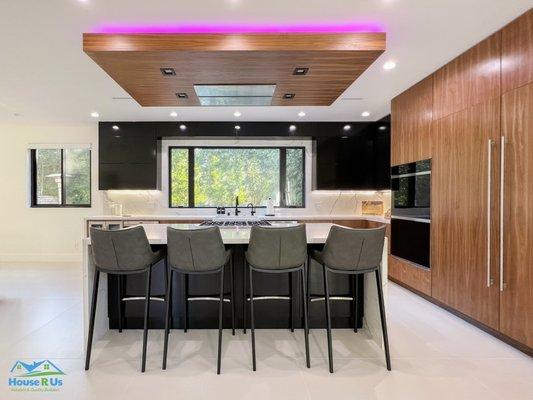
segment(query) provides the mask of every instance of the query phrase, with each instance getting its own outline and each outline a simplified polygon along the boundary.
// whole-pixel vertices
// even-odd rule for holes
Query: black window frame
[[[31,182],[30,195],[30,207],[33,208],[92,208],[92,153],[91,149],[88,149],[89,153],[89,196],[90,202],[87,204],[66,204],[65,201],[64,166],[64,148],[49,148],[53,150],[60,150],[61,154],[61,204],[38,204],[37,201],[37,158],[36,160],[37,151],[42,149],[30,149],[30,178]]]
[[[188,208],[195,209],[201,209],[218,208],[215,206],[196,206],[194,203],[194,149],[273,149],[280,150],[280,164],[279,168],[280,176],[280,205],[274,208],[306,208],[306,150],[305,146],[168,146],[168,207],[174,209],[184,209]],[[172,149],[186,149],[189,151],[188,156],[188,206],[173,206],[171,201],[172,193],[171,189],[172,181],[171,167],[172,165]],[[302,150],[302,170],[303,174],[302,185],[302,206],[292,206],[286,205],[286,149],[297,149]],[[219,205],[218,207],[231,208],[236,206],[234,205]],[[266,208],[266,206],[257,206],[254,208]]]

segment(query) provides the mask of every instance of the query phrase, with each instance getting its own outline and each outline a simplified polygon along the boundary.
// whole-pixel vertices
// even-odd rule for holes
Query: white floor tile
[[[322,329],[315,329],[310,332],[311,369],[306,368],[303,330],[257,330],[257,372],[252,372],[250,333],[231,336],[231,330],[224,330],[222,375],[216,376],[217,330],[171,331],[167,370],[162,372],[163,330],[150,330],[146,373],[141,373],[142,330],[111,331],[101,340],[94,344],[90,371],[84,371],[84,349],[82,326],[81,277],[79,265],[44,265],[1,265],[0,271],[0,399],[146,399],[331,399],[380,399],[529,400],[533,399],[533,362],[531,358],[406,290],[390,283],[387,308],[393,371],[386,371],[383,351],[369,339],[365,330],[355,333],[349,329],[333,330],[334,374],[328,372],[326,332]],[[65,371],[64,384],[58,393],[14,393],[6,384],[11,366],[19,359],[27,362],[47,358]]]

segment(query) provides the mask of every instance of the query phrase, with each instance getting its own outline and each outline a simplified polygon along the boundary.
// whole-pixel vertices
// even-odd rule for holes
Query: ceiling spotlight
[[[296,131],[297,129],[298,128],[294,125],[290,125],[289,127],[289,131],[292,132]]]
[[[367,117],[370,116],[370,112],[369,111],[365,111],[361,113],[362,118],[363,117]]]
[[[167,68],[160,68],[162,75],[167,76],[175,76],[176,74],[174,69],[169,67]]]
[[[180,93],[176,93],[176,95],[178,98],[179,99],[187,99],[188,97],[187,93],[181,92]]]
[[[305,67],[298,67],[293,70],[293,75],[306,75],[308,72],[309,68]]]
[[[383,125],[378,128],[378,129],[382,131],[386,130],[388,128],[384,125]]]
[[[119,126],[115,125],[113,125],[112,128],[114,131],[118,131],[119,130]]]
[[[293,99],[295,96],[295,94],[293,93],[285,93],[283,96],[284,99]]]
[[[393,61],[388,61],[383,64],[383,69],[388,70],[394,69],[396,67],[396,63]]]
[[[236,117],[240,117],[242,115],[241,112],[237,111],[236,111],[232,114]]]
[[[182,124],[179,126],[179,128],[181,131],[185,131],[187,129],[186,125]]]
[[[90,116],[94,118],[98,118],[99,117],[99,113],[97,112],[91,112]]]
[[[344,131],[348,131],[351,130],[351,125],[347,124],[348,125],[344,125],[343,129]]]
[[[170,116],[173,117],[177,117],[178,116],[177,112],[174,112],[174,111],[170,113]]]
[[[304,111],[300,111],[298,114],[299,117],[301,118],[306,116],[306,113]]]
[[[237,125],[233,128],[235,128],[235,130],[239,131],[241,128],[239,125]]]

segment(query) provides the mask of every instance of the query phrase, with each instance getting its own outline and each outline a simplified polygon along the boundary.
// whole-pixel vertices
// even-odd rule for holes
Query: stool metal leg
[[[310,295],[311,297],[310,290],[310,277],[311,261],[311,257],[309,254],[308,257],[306,267],[306,273],[307,277],[306,281],[307,295],[306,302],[307,300],[307,307],[309,311],[310,305]]]
[[[251,324],[251,330],[252,352],[252,361],[253,371],[256,371],[256,360],[255,341],[254,306],[253,283],[252,274],[253,276],[253,269],[250,268],[249,274],[250,284],[250,308],[251,312],[250,316]]]
[[[151,275],[151,271],[152,267],[150,266],[147,272],[146,284],[145,305],[144,323],[143,342],[142,359],[142,363],[141,372],[145,372],[146,362],[147,341],[148,329],[149,310],[150,306],[150,297]]]
[[[117,292],[118,292],[117,296],[118,314],[118,330],[120,334],[122,331],[122,299],[123,295],[122,290],[122,276],[120,275],[116,275],[118,284],[118,288]]]
[[[183,274],[183,283],[184,287],[183,294],[183,298],[184,320],[184,332],[186,333],[188,329],[188,317],[189,311],[188,313],[189,303],[188,299],[189,295],[189,278],[188,274]]]
[[[384,347],[386,359],[387,370],[391,371],[391,365],[389,347],[387,328],[385,310],[383,295],[382,285],[381,278],[381,273],[379,269],[376,269],[375,273],[378,295],[378,299],[380,311],[380,315],[383,335]]]
[[[358,331],[358,275],[351,275],[352,283],[353,308],[354,322],[354,332],[357,333]]]
[[[302,301],[303,305],[304,321],[304,332],[305,340],[306,360],[306,364],[307,368],[310,368],[309,338],[308,315],[307,299],[306,286],[307,284],[305,275],[306,273],[303,268],[301,271]]]
[[[247,281],[248,265],[246,260],[244,260],[243,281],[243,333],[246,334],[247,322]]]
[[[94,329],[95,317],[96,311],[98,290],[99,284],[99,277],[100,273],[97,269],[94,275],[92,296],[91,305],[89,327],[87,346],[86,353],[85,371],[89,370],[92,345]]]
[[[293,281],[292,276],[293,278],[293,272],[289,272],[289,321],[290,331],[294,333],[293,309]]]
[[[333,360],[332,347],[331,324],[330,306],[329,291],[326,268],[324,265],[323,272],[324,287],[325,299],[325,305],[327,328],[328,353],[329,363],[329,372],[333,374]]]
[[[230,292],[231,300],[230,298],[231,306],[232,330],[232,335],[235,336],[235,306],[234,285],[234,257],[232,253],[231,257],[230,264]]]
[[[164,351],[163,356],[163,360],[162,369],[165,370],[167,361],[168,343],[170,327],[170,312],[171,308],[170,304],[171,300],[171,294],[172,278],[173,272],[171,269],[167,274],[169,275],[169,279],[167,281],[166,296],[165,300],[166,302],[165,325]]]
[[[221,366],[221,355],[222,343],[223,321],[223,316],[224,294],[224,268],[222,268],[220,274],[220,290],[219,313],[219,324],[218,347],[217,370],[217,374],[220,374]]]

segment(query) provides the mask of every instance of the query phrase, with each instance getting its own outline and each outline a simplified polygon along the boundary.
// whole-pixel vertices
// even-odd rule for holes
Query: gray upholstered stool
[[[323,266],[324,293],[326,315],[329,364],[329,371],[333,374],[333,362],[331,328],[330,301],[327,273],[354,275],[370,273],[375,273],[384,343],[387,369],[391,368],[387,330],[380,271],[385,232],[385,227],[373,229],[352,229],[333,225],[329,233],[323,251],[313,251],[310,256]],[[310,302],[310,297],[308,293],[308,305]],[[354,293],[354,302],[356,294]]]
[[[230,301],[232,309],[232,327],[234,333],[235,311],[234,304],[233,263],[232,250],[226,250],[218,227],[186,229],[178,229],[167,227],[167,250],[168,254],[167,263],[169,271],[169,284],[167,288],[167,303],[165,323],[165,332],[163,362],[162,368],[166,369],[170,315],[170,307],[171,285],[173,272],[182,273],[187,280],[188,275],[209,274],[220,274],[220,290],[218,298],[212,298],[207,296],[197,297],[196,300],[215,300],[219,302],[219,328],[218,345],[217,374],[220,374],[221,366],[221,355],[223,320],[224,288],[224,267],[230,263],[230,274],[231,288]],[[187,303],[192,299],[185,291],[185,309],[187,309]],[[185,315],[185,324],[187,319],[187,315]]]
[[[276,228],[270,227],[252,226],[248,249],[246,253],[246,259],[247,267],[244,275],[246,281],[246,271],[249,267],[251,323],[252,354],[253,370],[256,371],[255,333],[254,300],[270,299],[270,296],[254,297],[253,290],[253,272],[270,273],[288,273],[290,277],[293,272],[299,271],[301,275],[302,290],[303,294],[302,299],[304,314],[304,327],[306,358],[306,366],[310,367],[308,332],[308,323],[305,275],[304,270],[307,259],[306,225],[296,225],[296,226]],[[290,300],[292,309],[292,293],[286,298]],[[246,316],[246,306],[243,312]],[[246,289],[244,292],[246,297]]]
[[[141,372],[145,372],[149,311],[150,301],[151,267],[166,257],[163,251],[153,252],[142,225],[130,228],[110,231],[94,228],[90,229],[91,246],[93,259],[96,269],[94,277],[93,290],[91,304],[89,329],[86,356],[85,370],[89,369],[95,318],[100,272],[117,275],[119,279],[118,305],[119,311],[119,331],[122,331],[122,303],[124,299],[121,287],[121,277],[125,275],[146,273],[146,290],[145,297],[135,299],[145,300],[144,326]]]

